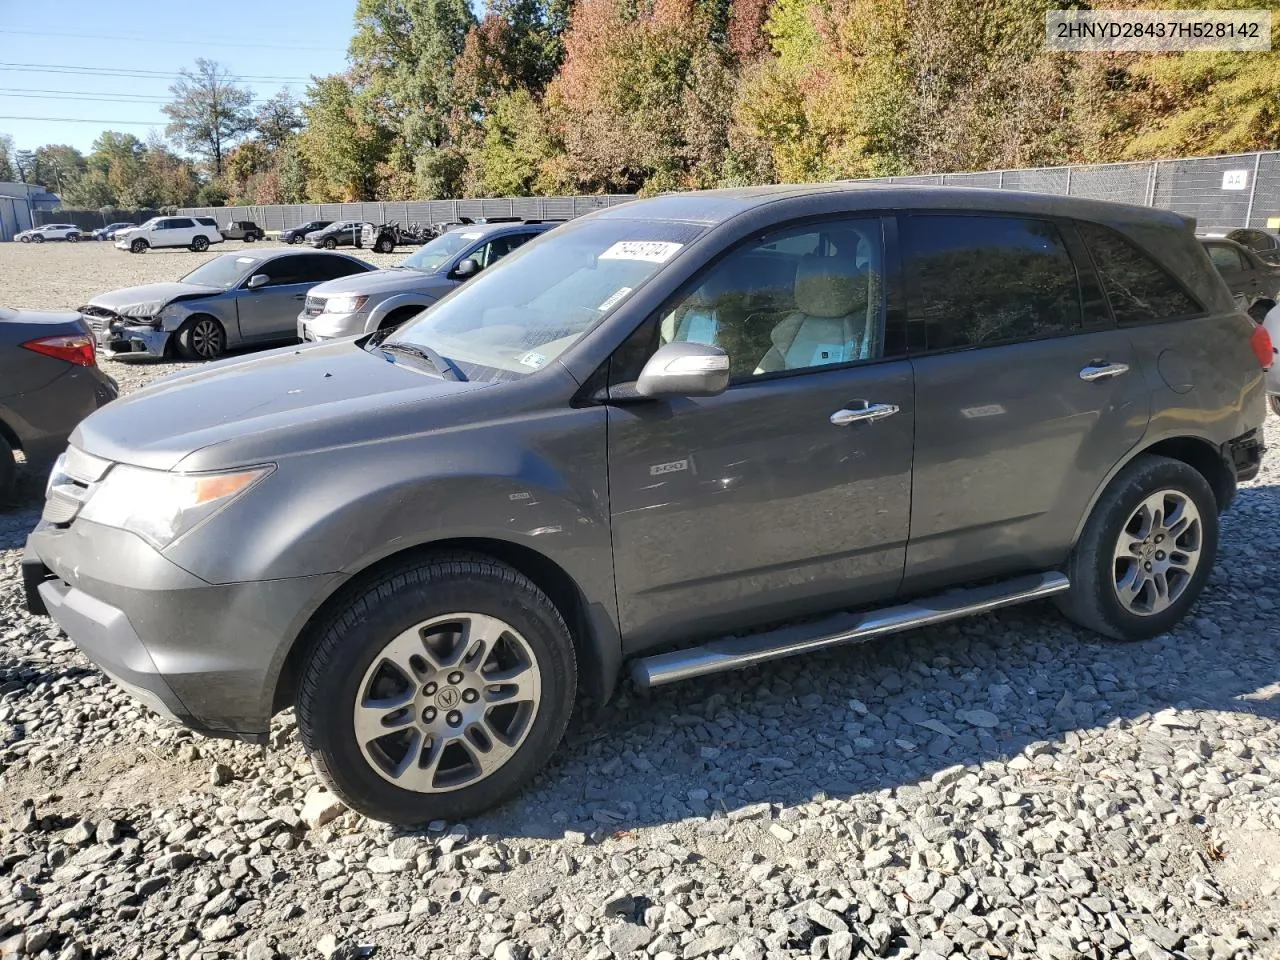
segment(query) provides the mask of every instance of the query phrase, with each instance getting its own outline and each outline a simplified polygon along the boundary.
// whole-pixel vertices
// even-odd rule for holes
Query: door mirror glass
[[[453,276],[458,279],[464,279],[472,276],[476,274],[480,271],[480,265],[474,258],[466,258],[458,263],[453,272]]]
[[[642,396],[654,398],[713,396],[721,393],[727,388],[730,376],[730,361],[726,352],[718,346],[695,342],[673,342],[659,348],[645,365],[636,383],[636,391]]]
[[[260,273],[250,277],[246,283],[246,288],[252,290],[260,288],[266,285],[269,281],[269,277],[265,274]]]

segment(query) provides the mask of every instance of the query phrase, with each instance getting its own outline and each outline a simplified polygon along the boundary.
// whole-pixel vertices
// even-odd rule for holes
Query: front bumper
[[[148,356],[156,358],[165,358],[168,354],[168,344],[172,332],[164,330],[157,330],[149,326],[132,326],[116,321],[104,329],[94,331],[99,349],[104,356],[113,359],[123,356]]]
[[[362,335],[365,331],[367,312],[360,312],[347,314],[335,313],[323,313],[313,316],[308,316],[305,311],[297,317],[297,328],[298,338],[305,342],[321,342],[330,340]]]
[[[207,735],[264,743],[275,704],[276,684],[289,648],[318,604],[340,577],[319,576],[213,585],[176,565],[135,535],[78,519],[64,527],[42,521],[29,536],[23,561],[23,579],[29,610],[50,616],[80,649],[121,687],[155,711]]]

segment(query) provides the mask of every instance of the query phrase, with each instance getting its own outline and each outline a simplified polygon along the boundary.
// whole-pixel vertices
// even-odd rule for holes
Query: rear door
[[[1257,275],[1240,251],[1234,244],[1222,242],[1206,242],[1204,245],[1215,267],[1226,283],[1241,310],[1247,310],[1256,296],[1259,279]]]
[[[719,396],[611,406],[608,423],[609,490],[618,600],[624,638],[629,651],[669,640],[889,598],[900,585],[908,529],[914,412],[911,364],[905,358],[900,308],[886,309],[886,258],[881,218],[834,218],[757,236],[723,257],[655,316],[615,356],[614,377],[630,381],[659,344],[676,341],[711,342],[726,349],[734,372],[729,389]]]
[[[1072,223],[1017,216],[943,213],[903,215],[911,347],[918,405],[910,539],[908,543],[904,590],[927,590],[954,581],[1053,568],[1064,560],[1082,513],[1112,466],[1144,435],[1150,404],[1128,336],[1113,326],[1089,261]]]

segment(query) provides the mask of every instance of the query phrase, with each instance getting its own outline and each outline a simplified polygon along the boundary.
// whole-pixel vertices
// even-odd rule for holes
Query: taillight
[[[1265,327],[1259,323],[1251,336],[1251,346],[1262,368],[1266,370],[1272,366],[1275,356],[1275,350],[1270,335]]]
[[[37,353],[60,359],[79,366],[90,367],[96,366],[96,346],[93,338],[82,334],[45,337],[23,343],[23,347]]]

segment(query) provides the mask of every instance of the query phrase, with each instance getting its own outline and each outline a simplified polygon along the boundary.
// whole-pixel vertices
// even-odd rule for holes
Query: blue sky
[[[85,151],[105,128],[131,132],[144,140],[153,129],[162,134],[165,120],[161,110],[178,69],[192,66],[199,55],[217,61],[239,76],[288,79],[245,79],[257,99],[266,99],[284,86],[301,96],[311,75],[323,75],[344,69],[356,0],[219,0],[211,5],[170,0],[55,0],[41,4],[2,3],[4,25],[0,28],[0,132],[12,135],[19,150],[63,142]],[[13,117],[72,118],[89,122],[19,119]]]

